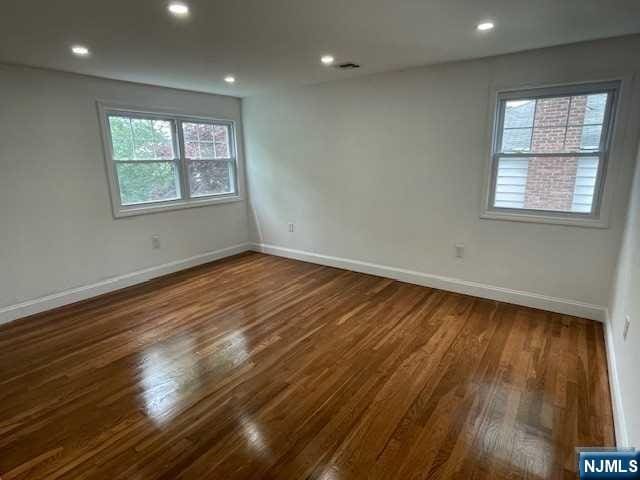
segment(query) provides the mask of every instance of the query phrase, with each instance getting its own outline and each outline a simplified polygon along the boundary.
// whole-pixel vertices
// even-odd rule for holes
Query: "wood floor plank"
[[[575,446],[611,446],[614,439],[602,325],[595,322],[412,285],[378,277],[254,253],[247,253],[157,279],[125,290],[0,326],[0,475],[4,480],[107,479],[183,480],[196,479],[346,479],[575,478]]]

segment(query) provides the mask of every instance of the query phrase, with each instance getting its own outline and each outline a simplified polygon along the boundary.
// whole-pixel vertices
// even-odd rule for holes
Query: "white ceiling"
[[[192,12],[189,19],[181,21],[168,16],[165,0],[3,0],[0,6],[0,61],[45,67],[112,78],[207,92],[246,96],[278,88],[434,63],[487,56],[541,47],[640,32],[640,0],[187,0]],[[362,69],[346,72],[319,65],[320,54],[329,52],[339,61],[354,61],[362,64]],[[88,44],[94,54],[88,59],[77,59],[68,52],[72,43]],[[475,30],[475,24],[490,18],[497,24],[494,31],[482,34]],[[223,76],[232,72],[238,80],[232,87],[224,83]]]

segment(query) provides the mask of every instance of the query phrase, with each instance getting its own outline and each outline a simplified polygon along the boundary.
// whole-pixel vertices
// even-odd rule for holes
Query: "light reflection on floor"
[[[242,427],[244,436],[249,447],[252,450],[259,455],[265,458],[269,458],[271,453],[260,429],[256,422],[255,422],[246,415],[242,415],[239,422]]]
[[[168,343],[153,345],[142,354],[140,363],[141,375],[142,398],[147,416],[159,427],[166,425],[189,403],[191,392],[201,391],[207,372],[221,368],[231,369],[249,358],[246,339],[242,331],[234,331],[220,339],[213,351],[198,351],[196,341],[193,337],[185,336]]]
[[[328,467],[318,476],[318,480],[339,480],[340,478],[337,467],[333,465],[332,465]]]
[[[488,394],[483,391],[479,392],[480,396],[499,398],[504,402],[489,405],[489,409],[483,415],[484,421],[478,425],[477,437],[481,443],[479,451],[486,455],[494,456],[494,461],[509,471],[533,473],[538,478],[550,478],[554,457],[554,449],[551,442],[544,440],[545,436],[543,432],[530,433],[531,429],[536,428],[530,424],[521,422],[517,417],[517,411],[504,412],[508,405],[518,405],[523,401],[520,397],[530,395],[512,386],[489,385],[482,385],[482,390],[489,390]],[[509,397],[518,397],[517,401],[508,401]],[[487,419],[496,419],[496,423],[487,421]],[[544,409],[549,409],[550,405],[543,405]],[[517,449],[517,454],[512,450]],[[495,412],[490,411],[495,408]]]
[[[194,340],[188,337],[166,344],[155,345],[145,351],[140,365],[142,373],[141,384],[143,389],[142,394],[147,416],[152,419],[157,426],[162,426],[173,418],[183,396],[181,391],[187,383],[197,381],[197,375],[189,374],[193,369],[196,362],[194,352]]]

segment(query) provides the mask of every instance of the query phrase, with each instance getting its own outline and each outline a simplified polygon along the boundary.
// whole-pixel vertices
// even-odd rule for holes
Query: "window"
[[[105,143],[105,155],[110,179],[111,191],[115,216],[127,216],[154,211],[188,207],[239,199],[233,122],[148,112],[116,109],[101,106]]]
[[[484,217],[579,224],[598,224],[613,118],[613,114],[619,83],[606,83],[498,93],[495,126],[493,134],[491,179]]]

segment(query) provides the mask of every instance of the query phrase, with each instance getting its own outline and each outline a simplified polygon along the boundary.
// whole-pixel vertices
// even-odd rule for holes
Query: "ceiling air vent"
[[[336,68],[344,70],[347,70],[360,68],[360,65],[352,62],[345,62],[347,63],[338,64],[336,67]]]

